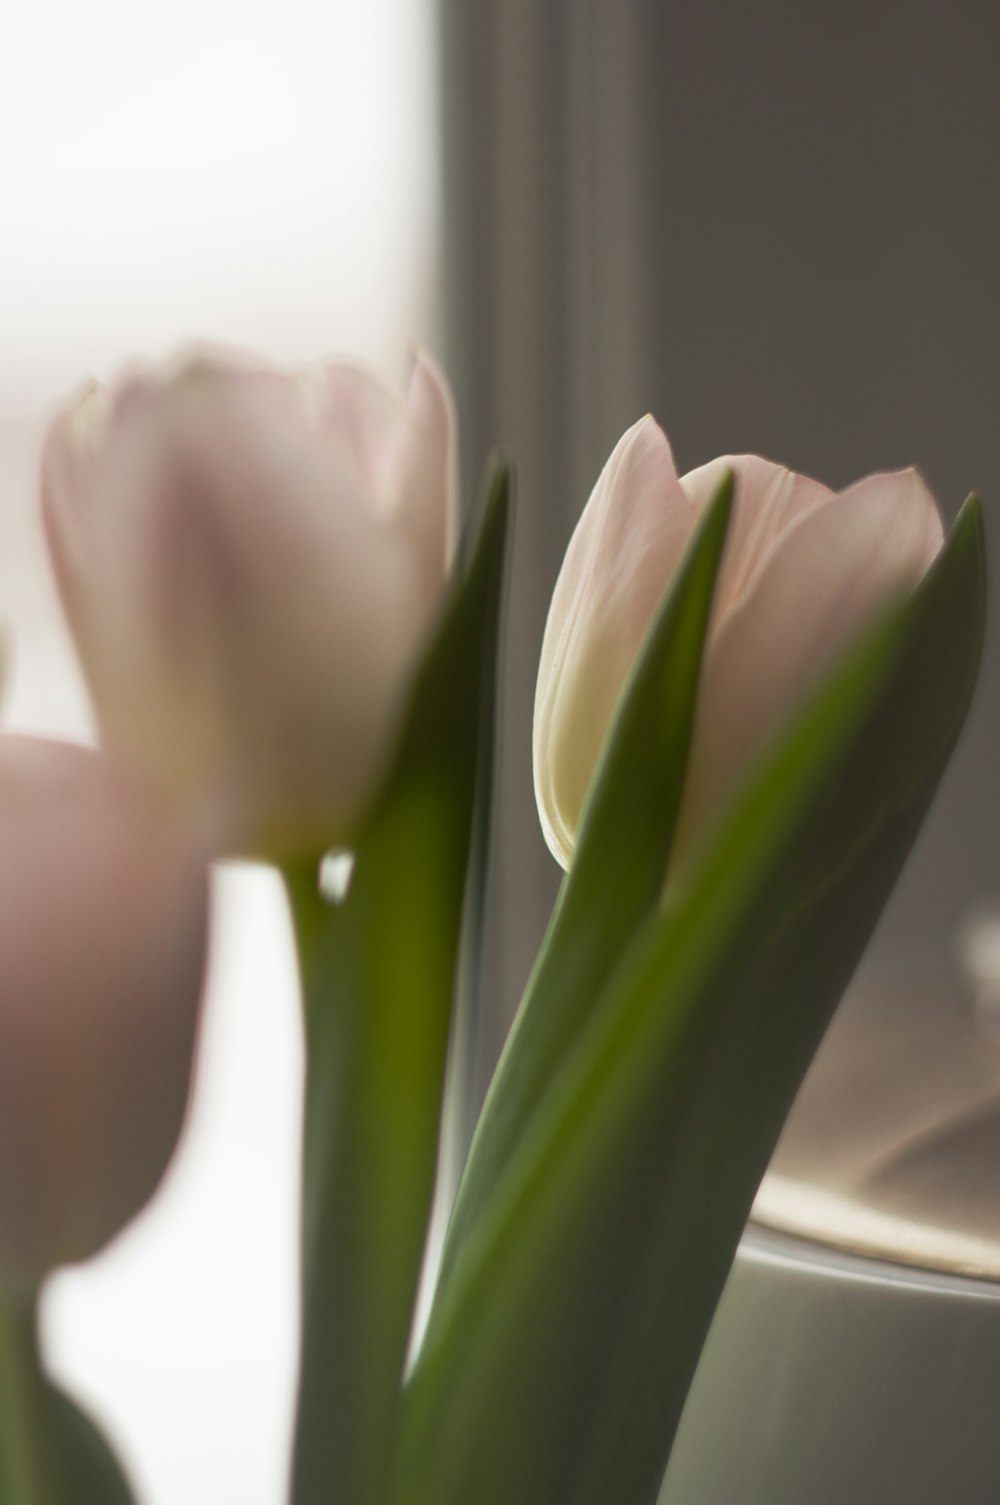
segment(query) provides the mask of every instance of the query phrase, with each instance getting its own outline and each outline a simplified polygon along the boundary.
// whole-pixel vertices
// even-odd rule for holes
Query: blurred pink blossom
[[[11,735],[0,738],[0,1184],[0,1287],[29,1292],[52,1267],[91,1255],[121,1228],[151,1196],[176,1146],[188,1100],[206,951],[207,871],[196,840],[143,774],[116,758],[64,743]]]
[[[52,423],[42,458],[42,508],[59,586],[104,737],[141,759],[184,801],[212,810],[223,850],[279,858],[347,841],[384,768],[406,684],[441,603],[453,541],[456,504],[456,442],[452,400],[444,379],[426,355],[417,356],[403,396],[359,366],[336,362],[303,370],[279,369],[242,357],[194,354],[124,380],[110,392],[94,385]]]

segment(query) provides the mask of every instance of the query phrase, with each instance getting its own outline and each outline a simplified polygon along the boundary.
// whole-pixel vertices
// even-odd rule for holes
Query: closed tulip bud
[[[188,1099],[205,957],[207,873],[196,847],[144,776],[110,757],[69,745],[18,736],[0,737],[0,1176],[0,1290],[28,1295],[52,1268],[93,1254],[135,1214],[153,1192],[177,1143]]]
[[[41,466],[43,516],[61,594],[105,740],[146,762],[180,797],[212,809],[228,851],[281,858],[347,841],[386,764],[405,687],[442,600],[451,548],[455,500],[454,424],[448,388],[427,358],[417,358],[405,397],[398,395],[359,367],[336,363],[300,371],[259,367],[220,357],[193,356],[105,390],[94,386],[53,422]]]
[[[914,589],[942,545],[942,526],[934,500],[915,469],[869,476],[840,493],[756,456],[724,456],[678,479],[667,438],[649,416],[626,432],[607,463],[574,532],[555,588],[545,629],[535,702],[534,771],[537,801],[548,846],[564,868],[571,860],[585,800],[624,684],[697,522],[729,468],[735,473],[735,502],[703,663],[693,738],[674,848],[675,861],[696,842],[750,762],[804,694],[856,635],[896,594]]]

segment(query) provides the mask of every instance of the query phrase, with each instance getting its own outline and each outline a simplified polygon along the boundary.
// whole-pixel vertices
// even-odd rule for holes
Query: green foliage
[[[303,1290],[302,1350],[293,1489],[294,1505],[328,1505],[335,1500],[370,1505],[383,1497],[436,1171],[442,1093],[465,886],[473,828],[477,774],[481,771],[485,686],[492,686],[508,501],[508,470],[497,466],[477,544],[417,678],[392,772],[360,836],[349,893],[339,908],[327,905],[317,893],[315,869],[287,874],[299,941],[306,1014],[307,1064],[302,1262]]]
[[[769,746],[691,862],[672,877],[662,908],[639,904],[632,937],[608,930],[606,953],[592,960],[603,986],[579,1011],[564,1003],[559,1038],[542,1040],[545,1063],[526,1092],[523,1122],[505,1129],[507,1156],[478,1154],[474,1214],[462,1227],[406,1394],[396,1505],[549,1505],[648,1505],[654,1501],[688,1385],[757,1184],[796,1089],[904,861],[966,713],[979,660],[984,618],[983,552],[979,506],[972,498],[923,586],[851,651]],[[615,837],[594,813],[576,859],[616,883],[626,855],[607,861]],[[639,717],[627,734],[625,709],[603,777],[642,768],[648,728]],[[602,905],[592,898],[573,921],[579,946],[594,945],[590,918]],[[492,1097],[521,1115],[519,1085],[498,1082]],[[532,1070],[530,1048],[511,1048],[500,1072]],[[663,652],[655,632],[645,654]]]
[[[49,1439],[54,1452],[61,1454],[64,1491],[58,1498],[59,1505],[133,1505],[134,1496],[102,1433],[84,1411],[64,1393],[49,1386],[51,1426]]]
[[[49,1381],[42,1369],[37,1348],[35,1303],[6,1305],[0,1313],[0,1505],[134,1505],[134,1496],[102,1433],[81,1409]]]
[[[542,948],[481,1115],[449,1225],[439,1277],[439,1289],[448,1282],[456,1260],[499,1173],[529,1129],[538,1104],[601,995],[620,954],[638,925],[657,907],[680,802],[693,725],[698,680],[715,585],[732,504],[734,479],[730,473],[722,482],[654,620],[645,650],[627,687],[587,803],[577,856],[565,881]]]

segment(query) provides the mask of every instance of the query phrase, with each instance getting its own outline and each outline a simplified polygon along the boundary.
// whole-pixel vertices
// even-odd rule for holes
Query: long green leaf
[[[634,929],[658,904],[679,807],[691,737],[698,681],[714,591],[732,507],[733,479],[731,472],[722,481],[660,607],[626,689],[587,804],[574,863],[564,883],[543,946],[484,1105],[448,1228],[438,1286],[447,1284],[459,1254],[518,1142],[528,1132],[533,1114],[565,1056],[567,1040],[573,1039],[588,1018]]]
[[[475,553],[417,680],[393,771],[360,839],[348,896],[336,909],[319,901],[313,874],[288,874],[299,949],[306,1009],[307,1068],[302,1256],[303,1284],[302,1346],[293,1485],[294,1505],[373,1505],[382,1500],[435,1178],[443,1081],[481,743],[482,685],[492,674],[508,507],[509,473],[498,468]]]
[[[395,1497],[400,1505],[497,1505],[515,1498],[524,1505],[650,1505],[656,1495],[686,1391],[754,1192],[794,1092],[898,873],[967,710],[981,645],[984,600],[980,511],[972,501],[926,583],[894,622],[855,650],[774,743],[689,871],[677,881],[665,912],[644,924],[544,1102],[436,1306],[407,1396],[405,1444]]]
[[[942,558],[909,609],[900,653],[858,735],[791,835],[772,879],[755,896],[743,935],[726,961],[717,993],[726,999],[723,1026],[703,1040],[684,1095],[671,1197],[661,1198],[646,1240],[647,1262],[635,1266],[627,1313],[621,1314],[608,1355],[600,1432],[580,1454],[580,1500],[588,1505],[653,1500],[688,1388],[752,1200],[800,1083],[912,847],[969,707],[978,669],[985,621],[984,549],[979,501],[970,498]]]
[[[438,1191],[450,1201],[455,1195],[457,1177],[468,1152],[479,1106],[477,1074],[482,1022],[484,947],[489,879],[490,840],[493,821],[498,683],[502,670],[506,597],[500,602],[495,651],[484,666],[480,690],[478,769],[454,1009],[454,1019],[447,1075],[443,1135],[445,1141],[440,1174],[445,1184]],[[484,513],[489,507],[490,491],[498,476],[507,472],[502,457],[497,455],[488,463]]]

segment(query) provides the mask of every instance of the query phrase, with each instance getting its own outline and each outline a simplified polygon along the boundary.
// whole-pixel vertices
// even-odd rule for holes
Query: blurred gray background
[[[519,488],[496,834],[498,859],[480,1068],[488,1072],[538,943],[559,876],[539,836],[531,785],[529,720],[545,606],[569,532],[612,445],[629,422],[651,409],[670,435],[681,472],[723,452],[757,451],[840,487],[868,471],[917,463],[950,518],[971,488],[984,494],[993,568],[1000,566],[1000,529],[993,516],[1000,494],[1000,102],[1000,9],[993,0],[685,0],[606,0],[576,5],[555,0],[441,0],[445,345],[462,407],[468,485],[497,440],[516,452]],[[927,943],[947,951],[960,918],[1000,886],[1000,690],[994,621],[977,706],[937,804],[875,943],[883,954]]]

